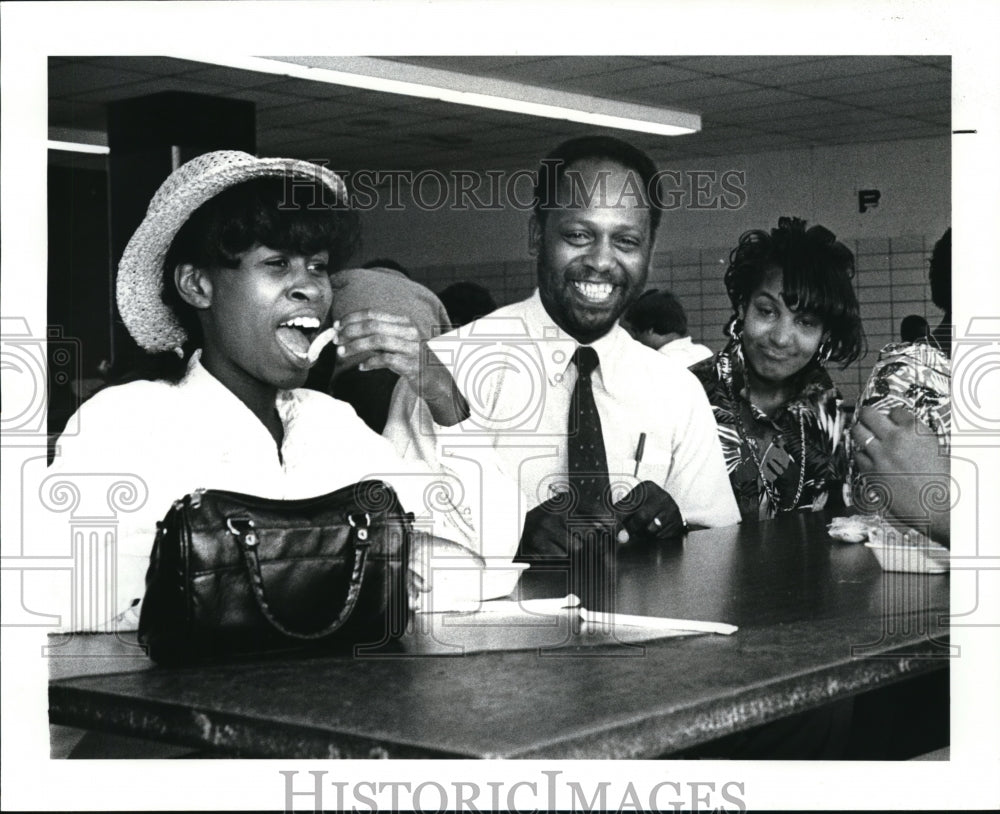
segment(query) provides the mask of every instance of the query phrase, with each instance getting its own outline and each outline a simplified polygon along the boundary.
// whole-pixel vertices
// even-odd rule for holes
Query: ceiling
[[[950,132],[951,58],[947,56],[657,56],[443,57],[392,57],[396,61],[642,104],[674,107],[702,114],[702,132],[676,138],[615,131],[649,152],[658,162],[829,145],[947,136]],[[336,169],[530,169],[562,139],[598,130],[577,124],[162,57],[51,57],[49,64],[49,126],[54,138],[62,128],[103,143],[108,102],[172,89],[253,101],[256,105],[258,154],[329,160]]]

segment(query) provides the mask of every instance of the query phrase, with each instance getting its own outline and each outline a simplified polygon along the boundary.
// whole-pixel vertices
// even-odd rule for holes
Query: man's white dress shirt
[[[518,486],[521,516],[567,484],[567,418],[577,371],[570,361],[578,344],[550,319],[537,292],[529,299],[503,308],[428,343],[433,352],[450,370],[470,406],[471,417],[455,427],[434,426],[425,409],[391,411],[385,434],[401,454],[433,465],[435,457],[451,461],[457,458],[477,459],[485,468],[495,456],[501,471]],[[734,525],[740,518],[723,460],[714,417],[701,384],[688,370],[631,338],[618,324],[592,344],[601,362],[592,377],[594,397],[601,419],[611,481],[615,496],[622,496],[640,481],[651,480],[671,494],[688,523],[706,526]],[[646,436],[638,466],[636,455],[642,433]]]
[[[657,349],[660,354],[686,367],[691,366],[714,355],[711,349],[704,345],[693,342],[692,337],[688,336],[671,341]]]

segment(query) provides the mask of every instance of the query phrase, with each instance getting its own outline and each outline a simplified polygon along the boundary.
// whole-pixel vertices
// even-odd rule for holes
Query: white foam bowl
[[[949,550],[928,539],[926,535],[916,530],[884,522],[871,528],[869,534],[869,542],[865,544],[875,555],[883,569],[887,571],[918,573],[946,573],[949,568]]]
[[[949,550],[934,543],[919,545],[888,544],[875,542],[869,542],[864,545],[873,552],[884,571],[937,574],[946,573],[949,569]]]

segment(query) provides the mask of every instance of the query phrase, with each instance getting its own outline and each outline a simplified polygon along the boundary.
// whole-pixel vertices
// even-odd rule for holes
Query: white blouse
[[[481,550],[471,511],[458,508],[463,489],[454,477],[401,460],[387,441],[369,429],[348,404],[306,388],[279,392],[275,404],[285,429],[280,458],[272,435],[244,403],[203,367],[196,352],[181,382],[139,381],[105,389],[85,403],[70,424],[79,431],[61,436],[49,475],[85,486],[89,474],[119,474],[143,485],[134,504],[117,514],[115,613],[134,607],[118,630],[135,624],[134,601],[141,598],[157,520],[164,518],[173,501],[198,488],[224,489],[277,499],[293,499],[317,496],[365,479],[383,479],[393,486],[406,510],[415,514],[417,528],[477,551]],[[49,526],[54,533],[68,534],[65,516],[47,513],[49,524],[60,521],[63,528]],[[516,549],[517,539],[500,541],[501,554],[509,561]],[[101,618],[88,622],[75,621],[66,627],[79,630],[103,626]],[[450,545],[447,556],[454,558],[457,549]]]

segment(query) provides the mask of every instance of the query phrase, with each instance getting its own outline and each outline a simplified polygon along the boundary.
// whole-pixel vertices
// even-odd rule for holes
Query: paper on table
[[[671,630],[689,632],[700,632],[730,635],[738,630],[737,626],[723,623],[632,615],[616,613],[604,613],[589,611],[581,607],[580,612],[582,620],[587,624],[600,625],[607,627],[635,627],[647,630]]]
[[[406,648],[412,652],[426,654],[451,654],[463,652],[614,646],[631,645],[662,638],[683,637],[707,633],[731,634],[737,630],[735,626],[713,622],[591,612],[583,608],[578,597],[572,594],[562,598],[501,599],[477,603],[443,612],[419,612],[417,624],[424,634],[407,637]]]
[[[445,611],[430,611],[418,610],[419,613],[435,612],[468,614],[472,613],[492,615],[507,615],[521,613],[548,615],[555,615],[565,609],[577,608],[580,604],[580,599],[572,593],[563,598],[546,598],[514,600],[510,599],[495,599],[490,601],[454,604]]]

